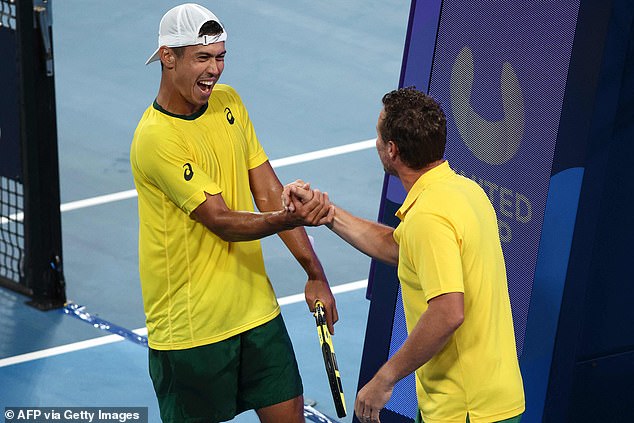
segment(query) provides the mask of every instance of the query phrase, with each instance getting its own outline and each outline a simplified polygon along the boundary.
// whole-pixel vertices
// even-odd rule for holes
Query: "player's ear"
[[[159,57],[164,67],[171,69],[174,67],[175,60],[175,56],[174,51],[170,48],[164,46],[160,48],[159,53]]]
[[[393,159],[399,154],[399,150],[397,144],[391,140],[387,142],[387,150],[389,157]]]

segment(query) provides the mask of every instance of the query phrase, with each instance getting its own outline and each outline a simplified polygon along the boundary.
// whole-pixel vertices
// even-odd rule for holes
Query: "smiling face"
[[[158,99],[159,104],[167,110],[176,114],[188,115],[194,113],[207,103],[214,86],[219,79],[224,69],[224,60],[226,52],[224,41],[207,45],[199,45],[183,47],[178,49],[164,48],[161,52],[161,60],[164,66],[163,82],[169,95],[162,98],[163,103]]]

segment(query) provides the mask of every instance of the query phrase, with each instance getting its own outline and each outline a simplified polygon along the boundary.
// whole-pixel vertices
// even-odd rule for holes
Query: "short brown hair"
[[[384,118],[379,128],[380,134],[384,142],[393,141],[399,149],[399,155],[404,164],[413,169],[420,169],[433,162],[443,158],[446,144],[446,117],[440,105],[431,97],[413,87],[408,87],[395,90],[385,94],[382,100],[384,108]]]

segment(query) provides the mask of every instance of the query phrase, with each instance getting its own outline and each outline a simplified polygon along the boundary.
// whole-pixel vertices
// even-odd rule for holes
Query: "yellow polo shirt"
[[[156,102],[145,111],[135,132],[131,147],[130,158],[135,185],[138,192],[139,234],[139,268],[150,348],[162,350],[178,350],[217,342],[260,325],[276,317],[280,311],[274,292],[266,275],[259,241],[239,242],[226,242],[190,217],[190,213],[206,200],[205,193],[222,195],[228,207],[234,210],[254,211],[249,182],[248,171],[266,162],[268,158],[257,139],[246,109],[235,91],[227,85],[216,85],[207,105],[194,115],[180,116],[165,112]]]
[[[445,162],[421,176],[409,192],[397,215],[402,220],[394,232],[394,238],[399,245],[398,275],[401,285],[406,320],[409,332],[416,325],[420,317],[427,309],[428,301],[442,294],[454,292],[464,292],[464,322],[438,354],[416,371],[417,395],[423,419],[426,423],[464,423],[468,412],[471,423],[492,422],[513,417],[523,412],[525,407],[523,385],[518,363],[504,261],[499,237],[496,214],[486,194],[476,182],[456,174]]]

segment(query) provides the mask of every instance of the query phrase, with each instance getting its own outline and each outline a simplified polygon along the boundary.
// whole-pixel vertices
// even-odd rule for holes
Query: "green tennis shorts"
[[[255,328],[220,342],[184,350],[164,351],[149,349],[149,371],[158,400],[162,422],[169,423],[220,422],[230,420],[238,414],[249,409],[258,409],[292,399],[303,394],[303,387],[291,342],[282,317],[278,315],[275,319]]]

